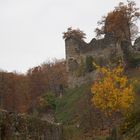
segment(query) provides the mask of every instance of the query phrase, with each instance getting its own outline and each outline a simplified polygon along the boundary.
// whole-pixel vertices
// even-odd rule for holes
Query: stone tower
[[[65,44],[66,58],[66,63],[67,63],[66,67],[68,72],[72,72],[72,71],[76,70],[80,62],[81,53],[82,47],[86,46],[86,43],[84,41],[76,39],[77,38],[69,38],[65,40]]]

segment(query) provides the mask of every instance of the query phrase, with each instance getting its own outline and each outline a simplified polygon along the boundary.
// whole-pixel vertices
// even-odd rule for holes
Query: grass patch
[[[90,87],[87,85],[82,85],[81,87],[73,88],[75,89],[70,89],[66,91],[65,92],[62,98],[61,99],[57,99],[56,104],[56,117],[58,121],[63,123],[67,123],[71,121],[76,121],[78,119],[81,112],[81,111],[83,105],[81,104],[84,104],[86,93],[87,95],[87,91],[89,91]],[[82,110],[83,112],[85,110],[86,112],[85,108],[84,110]]]

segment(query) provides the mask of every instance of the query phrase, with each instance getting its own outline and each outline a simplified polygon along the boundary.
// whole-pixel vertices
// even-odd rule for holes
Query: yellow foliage
[[[122,111],[123,111],[129,108],[134,101],[134,84],[128,82],[128,78],[123,74],[123,69],[122,65],[118,65],[118,66],[113,68],[109,67],[101,67],[94,64],[96,67],[98,72],[98,76],[97,80],[93,83],[91,90],[92,94],[93,94],[92,101],[93,104],[107,115],[111,115],[113,112]]]

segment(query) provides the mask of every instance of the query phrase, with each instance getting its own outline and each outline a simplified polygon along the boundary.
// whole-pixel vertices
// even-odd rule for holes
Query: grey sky
[[[64,41],[62,38],[62,32],[66,31],[67,27],[79,28],[84,31],[87,35],[87,40],[85,41],[90,41],[94,36],[94,30],[97,25],[97,21],[104,15],[120,2],[120,0],[7,0],[0,0],[0,68],[8,71],[12,71],[16,70],[19,72],[25,72],[27,69],[37,65],[49,59],[54,58],[65,58],[65,54]],[[136,0],[137,6],[140,7],[140,0]],[[121,0],[122,2],[127,0]]]

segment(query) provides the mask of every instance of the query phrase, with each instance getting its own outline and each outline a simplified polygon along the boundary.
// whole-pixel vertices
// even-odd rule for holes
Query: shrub
[[[55,100],[56,102],[55,95],[53,93],[50,92],[43,95],[43,96],[39,98],[39,109],[42,110],[53,109],[54,111],[56,107],[56,103]]]
[[[127,115],[126,115],[124,120],[120,126],[120,133],[123,134],[127,132],[131,129],[135,127],[135,125],[139,123],[140,121],[140,116],[139,118],[140,114],[140,110],[136,110],[135,112],[133,108],[133,111],[132,111]]]
[[[95,70],[95,66],[93,64],[93,57],[91,56],[87,56],[86,59],[86,67],[85,65],[86,69],[86,72],[93,72],[91,71]]]
[[[85,70],[86,72],[85,67],[85,63],[83,59],[81,57],[81,62],[79,66],[75,72],[76,76],[79,77],[86,75],[85,74]]]
[[[72,38],[70,37],[80,40],[82,40],[87,37],[84,37],[87,35],[82,31],[79,29],[72,29],[72,27],[69,27],[66,32],[63,32],[63,39],[67,39]]]

